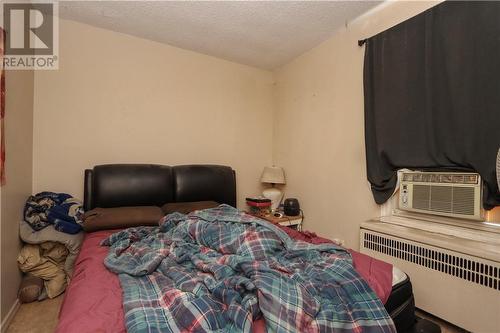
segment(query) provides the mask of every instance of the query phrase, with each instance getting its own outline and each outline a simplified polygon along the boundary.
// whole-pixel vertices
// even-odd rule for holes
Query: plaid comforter
[[[126,328],[130,332],[251,332],[253,321],[261,317],[265,319],[268,332],[396,332],[393,323],[380,300],[353,268],[349,253],[342,248],[332,244],[315,245],[291,239],[285,232],[270,223],[240,212],[226,204],[216,208],[199,211],[186,215],[176,213],[165,216],[158,227],[146,227],[130,228],[112,235],[102,242],[111,248],[104,264],[119,276],[123,291]]]

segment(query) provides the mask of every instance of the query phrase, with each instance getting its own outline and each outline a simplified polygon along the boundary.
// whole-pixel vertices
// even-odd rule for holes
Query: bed
[[[107,208],[127,206],[155,205],[160,206],[167,202],[186,202],[210,200],[236,207],[236,174],[230,167],[213,165],[194,165],[174,166],[119,164],[97,166],[90,170],[85,170],[84,191],[84,206],[86,211],[98,207]],[[81,251],[75,265],[74,275],[67,289],[60,312],[57,332],[126,332],[122,300],[122,291],[118,277],[104,266],[103,261],[109,251],[108,247],[100,246],[101,241],[119,230],[104,230],[86,234]],[[383,302],[387,311],[391,316],[399,333],[412,330],[416,321],[413,294],[409,277],[404,273],[388,264],[354,251],[350,250],[356,270],[368,283]],[[314,244],[331,242],[310,233],[302,233],[283,227],[290,237]],[[265,322],[261,319],[252,326],[254,332],[265,332]]]

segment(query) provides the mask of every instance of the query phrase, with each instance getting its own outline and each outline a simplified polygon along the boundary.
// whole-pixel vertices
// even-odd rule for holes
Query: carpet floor
[[[19,307],[18,311],[13,319],[6,332],[9,333],[53,333],[58,323],[58,318],[59,310],[63,300],[64,294],[53,299],[48,299],[43,301],[23,304]]]

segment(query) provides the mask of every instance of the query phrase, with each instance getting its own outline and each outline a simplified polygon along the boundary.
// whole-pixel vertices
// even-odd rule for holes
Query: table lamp
[[[271,167],[264,167],[261,177],[261,182],[271,184],[271,187],[265,189],[262,194],[264,197],[270,199],[272,203],[271,208],[273,211],[277,209],[282,199],[283,194],[281,190],[275,187],[275,184],[286,184],[285,179],[284,170],[280,167],[273,166]]]

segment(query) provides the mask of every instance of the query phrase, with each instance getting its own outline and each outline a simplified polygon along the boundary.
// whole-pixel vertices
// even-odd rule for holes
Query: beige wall
[[[21,275],[17,267],[17,256],[20,245],[18,236],[19,222],[22,218],[22,212],[26,198],[31,194],[32,182],[33,124],[33,71],[6,71],[6,107],[5,130],[6,152],[6,167],[7,183],[1,190],[1,313],[2,322],[17,298],[17,292],[20,281]]]
[[[48,190],[67,192],[82,198],[83,170],[97,164],[112,163],[157,163],[171,165],[197,163],[223,164],[232,166],[237,173],[240,208],[245,196],[257,194],[260,190],[259,177],[263,166],[271,163],[272,155],[273,73],[235,63],[71,21],[60,20],[60,69],[56,71],[36,71],[35,76],[34,164],[34,191]]]
[[[34,168],[33,191],[50,190],[67,192],[82,197],[82,170],[96,164],[126,162],[175,164],[190,163],[217,163],[232,165],[237,171],[240,208],[244,197],[261,191],[258,179],[262,167],[272,162],[285,168],[287,176],[286,196],[298,196],[306,215],[305,227],[326,236],[344,239],[353,248],[358,248],[358,227],[361,222],[378,214],[379,210],[373,201],[366,179],[364,141],[362,72],[364,48],[357,46],[357,40],[380,32],[433,6],[437,2],[388,2],[336,32],[332,38],[272,73],[118,33],[64,20],[60,24],[60,71],[39,71],[35,73]]]
[[[369,37],[411,17],[436,4],[435,2],[389,2],[352,22],[345,28],[338,31],[332,38],[294,60],[276,72],[276,101],[273,152],[274,163],[285,168],[287,179],[286,196],[297,196],[306,215],[304,227],[325,236],[344,239],[349,247],[358,248],[359,223],[379,214],[379,210],[371,195],[366,177],[364,141],[364,112],[362,76],[364,48],[357,45],[358,39]]]

